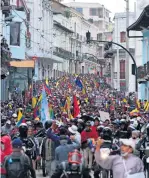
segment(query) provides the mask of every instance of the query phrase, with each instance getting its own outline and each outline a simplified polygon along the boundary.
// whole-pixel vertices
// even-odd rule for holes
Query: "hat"
[[[39,121],[41,120],[37,117],[36,116],[35,121]]]
[[[78,128],[76,127],[78,126],[73,125],[72,126],[68,128],[69,132],[73,133],[73,134],[77,133]]]
[[[6,124],[10,124],[9,125],[12,123],[10,122],[12,121],[8,120],[7,119]]]
[[[83,120],[82,119],[78,119],[78,123],[83,123]]]
[[[17,118],[17,114],[15,112],[12,116],[13,118]]]
[[[133,150],[134,152],[135,150],[135,143],[130,139],[120,139],[120,142],[125,145],[128,146],[130,146]]]
[[[12,143],[12,147],[15,148],[22,148],[22,146],[23,142],[18,138],[16,139],[14,139]]]

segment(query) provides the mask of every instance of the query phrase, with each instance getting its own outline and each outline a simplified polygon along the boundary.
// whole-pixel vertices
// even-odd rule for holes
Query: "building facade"
[[[54,22],[54,50],[53,54],[53,58],[59,57],[64,62],[60,64],[56,64],[54,70],[58,70],[59,73],[62,73],[62,70],[65,73],[92,73],[100,70],[99,65],[97,61],[97,57],[102,57],[101,56],[99,49],[98,51],[97,45],[91,44],[90,45],[86,44],[86,33],[89,29],[90,30],[92,34],[92,39],[96,39],[97,37],[98,31],[98,27],[88,21],[84,18],[82,13],[79,12],[75,9],[67,6],[56,1],[53,1],[52,6],[54,14],[53,16]],[[91,55],[95,55],[96,57],[91,56]]]
[[[5,91],[4,93],[8,96],[3,100],[8,99],[8,97],[17,89],[19,89],[20,93],[27,87],[29,75],[28,77],[28,68],[25,66],[18,65],[18,61],[19,63],[24,60],[25,60],[25,45],[26,41],[25,37],[26,29],[26,25],[24,19],[26,19],[26,9],[25,4],[20,3],[24,1],[22,0],[18,1],[14,3],[13,1],[3,1],[3,8],[1,9],[3,14],[3,18],[2,31],[3,38],[6,40],[9,47],[10,53],[10,57],[8,61],[3,64],[7,68],[9,72],[9,76],[1,83],[5,82]]]
[[[71,2],[66,4],[68,5],[68,6],[73,8],[80,13],[84,15],[82,16],[89,22],[94,25],[98,28],[98,33],[99,34],[95,33],[97,35],[96,38],[96,40],[104,40],[105,36],[104,33],[107,32],[112,32],[111,24],[110,17],[109,18],[110,11],[104,7],[105,6],[98,3],[87,3],[75,2]],[[103,58],[104,54],[104,45],[100,43],[98,45],[98,49],[100,57]],[[93,36],[94,34],[94,33],[92,34]]]
[[[138,67],[138,82],[140,87],[139,88],[139,99],[145,100],[149,100],[149,28],[148,30],[149,24],[149,15],[148,17],[149,11],[149,5],[147,5],[142,12],[137,20],[131,25],[127,28],[127,31],[129,38],[142,38],[142,61],[141,59],[142,64],[139,66]],[[138,31],[142,32],[142,35],[131,36],[131,32],[133,31]]]
[[[29,10],[29,16],[27,20],[28,29],[27,30],[28,39],[26,47],[26,53],[29,59],[34,59],[35,63],[35,68],[33,80],[42,80],[46,78],[47,77],[52,77],[53,73],[52,68],[53,70],[53,64],[54,62],[52,58],[53,52],[53,47],[52,49],[53,43],[53,37],[52,33],[53,29],[53,13],[51,9],[51,1],[46,0],[40,1],[42,0],[33,1],[35,0],[26,0],[26,3]],[[59,59],[58,62],[60,62]]]
[[[132,66],[133,62],[131,58],[127,53],[127,52],[120,47],[115,45],[113,45],[112,48],[113,48],[114,56],[112,59],[113,76],[113,87],[120,91],[120,90],[126,92],[134,92],[135,90],[135,77],[136,76],[132,75]],[[127,35],[126,30],[126,14],[125,12],[123,13],[116,13],[114,17],[114,24],[113,41],[119,44],[120,44],[126,48],[126,39]],[[135,48],[136,44],[135,43],[135,39],[130,39],[129,42],[129,50],[134,57],[135,57]],[[134,22],[135,20],[135,14],[134,12],[130,12],[129,15],[129,22],[130,24]],[[137,64],[137,58],[135,58],[136,62]],[[126,59],[129,57],[129,60]],[[127,77],[128,75],[128,79]]]

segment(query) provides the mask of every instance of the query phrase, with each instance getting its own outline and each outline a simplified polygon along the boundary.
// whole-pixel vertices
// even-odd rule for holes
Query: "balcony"
[[[11,60],[11,53],[9,47],[5,38],[4,37],[1,41],[1,63],[4,64],[5,64]]]
[[[83,62],[83,57],[81,55],[77,55],[76,58],[76,60],[80,62],[80,63]]]
[[[145,83],[146,81],[144,77],[145,77],[145,75],[144,66],[141,66],[137,68],[138,72],[137,71],[138,75],[138,83]]]
[[[11,8],[10,4],[10,0],[2,0],[1,3],[1,8],[2,12],[5,16],[5,18],[9,16],[10,10]]]
[[[74,59],[75,55],[72,53],[68,51],[58,47],[55,47],[53,51],[53,54],[57,56],[68,60],[73,59]]]
[[[149,61],[145,64],[144,65],[144,79],[147,81],[149,81]]]

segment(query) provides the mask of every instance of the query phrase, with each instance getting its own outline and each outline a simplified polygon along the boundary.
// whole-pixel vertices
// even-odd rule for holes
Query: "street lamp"
[[[120,47],[126,51],[129,55],[131,58],[133,62],[135,67],[135,71],[136,73],[135,74],[136,80],[135,84],[136,92],[138,92],[137,77],[137,67],[136,62],[134,58],[130,52],[128,51],[130,50],[128,50],[123,46],[118,43],[111,41],[105,41],[91,40],[91,33],[88,31],[86,34],[86,40],[88,44],[91,42],[97,42],[106,43],[107,44],[106,48],[112,44],[114,44]]]

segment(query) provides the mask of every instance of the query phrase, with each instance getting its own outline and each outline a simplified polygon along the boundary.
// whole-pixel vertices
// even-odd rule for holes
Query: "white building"
[[[64,61],[63,62],[62,64],[55,64],[54,67],[54,71],[58,71],[58,73],[92,73],[96,71],[100,72],[99,71],[99,64],[97,64],[97,59],[92,56],[92,58],[91,58],[91,54],[97,56],[97,45],[87,45],[86,42],[86,33],[89,29],[90,30],[92,34],[92,38],[95,39],[97,38],[98,30],[98,28],[93,24],[84,19],[83,14],[78,12],[74,8],[70,8],[58,2],[54,1],[53,2],[52,7],[55,12],[53,17],[54,23],[54,30],[53,34],[54,40],[53,46],[54,44],[53,59],[58,58],[59,58]],[[94,68],[95,70],[89,70],[90,68]],[[89,57],[86,53],[90,54],[90,56]],[[92,59],[94,59],[94,62],[91,60]]]
[[[28,36],[26,53],[29,58],[33,58],[36,59],[35,66],[35,74],[34,79],[37,80],[41,80],[46,78],[47,77],[52,77],[53,73],[52,68],[53,70],[53,64],[55,61],[52,58],[53,50],[52,45],[53,47],[53,34],[52,36],[53,28],[53,14],[51,8],[51,1],[45,0],[35,0],[37,1],[31,0],[26,0],[27,6],[30,12],[30,14],[28,18],[27,19],[28,30],[27,31]],[[61,62],[63,61],[58,60],[55,62]]]
[[[137,61],[137,67],[141,66],[143,65],[142,60],[143,62],[142,57],[142,52],[143,54],[142,48],[143,50],[142,43],[142,38],[134,38],[135,42],[135,56],[137,60],[136,63]],[[149,4],[149,1],[147,0],[136,0],[135,9],[135,21],[136,21],[142,12],[145,7]],[[142,99],[141,96],[141,86],[142,85],[138,84],[138,98],[141,99]],[[134,36],[142,36],[142,33],[138,31],[139,32],[135,31],[134,32]]]
[[[127,53],[121,48],[115,45],[113,45],[114,54],[115,56],[112,60],[112,66],[114,74],[113,75],[114,78],[113,83],[113,87],[119,90],[123,91],[127,91],[131,92],[135,91],[135,77],[136,76],[132,75],[132,66],[133,62],[130,56],[129,58],[129,62],[128,64],[126,59],[127,57]],[[125,47],[126,47],[126,34],[127,36],[126,29],[126,14],[125,12],[123,13],[116,13],[114,17],[114,26],[113,41],[120,44]],[[135,39],[131,38],[130,40],[129,38],[129,50],[136,60],[137,60],[135,57],[135,49],[136,45],[135,43]],[[132,24],[135,20],[135,13],[129,13],[129,24]],[[127,75],[129,75],[129,79],[127,82]],[[128,86],[127,84],[128,81]],[[133,35],[132,33],[131,35]]]
[[[104,7],[105,6],[98,3],[88,3],[84,2],[86,3],[78,2],[71,2],[69,3],[65,3],[69,6],[74,8],[79,12],[83,14],[85,19],[88,20],[93,23],[98,27],[101,32],[103,32],[107,30],[108,30],[109,24],[109,17],[110,11]]]
[[[85,19],[96,26],[98,29],[98,34],[95,39],[98,40],[103,40],[104,38],[104,32],[112,32],[110,17],[109,18],[110,11],[104,7],[105,6],[99,3],[90,3],[84,2],[86,3],[78,2],[71,2],[69,3],[65,3],[69,6],[75,9],[79,12],[83,14]],[[99,45],[98,43],[98,50],[101,58],[103,58],[104,52],[104,45],[100,43]],[[91,35],[94,35],[94,33],[92,34],[91,32]]]
[[[41,80],[47,77],[51,78],[52,77],[56,78],[68,73],[89,73],[100,72],[100,67],[97,62],[97,58],[85,56],[84,53],[94,54],[95,56],[100,57],[103,50],[96,47],[98,45],[86,45],[86,33],[89,29],[92,34],[93,39],[96,39],[99,32],[99,28],[92,23],[87,21],[84,17],[83,14],[77,11],[73,8],[70,8],[56,1],[50,2],[52,1],[44,0],[45,1],[37,0],[36,2],[33,0],[26,0],[27,6],[30,12],[30,15],[27,19],[28,22],[26,22],[28,26],[27,33],[27,46],[26,53],[28,58],[36,59],[35,66],[35,73],[34,80]],[[98,55],[96,54],[98,50]]]

